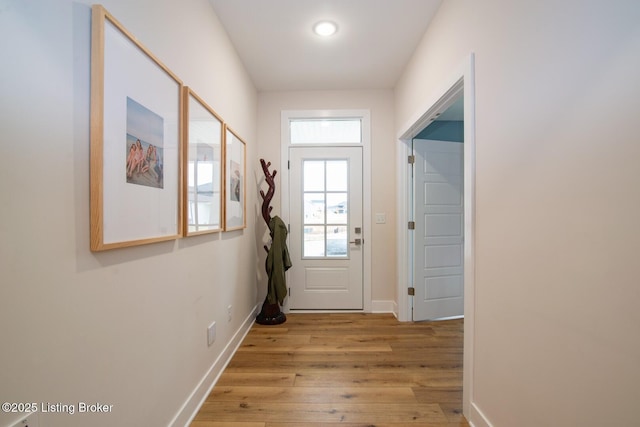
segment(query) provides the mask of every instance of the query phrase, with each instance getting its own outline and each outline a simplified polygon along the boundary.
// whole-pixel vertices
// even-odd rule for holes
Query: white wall
[[[256,183],[248,180],[248,226],[247,230],[98,253],[89,252],[89,156],[90,0],[4,0],[0,2],[0,172],[0,325],[0,401],[57,403],[98,402],[113,405],[113,413],[98,415],[41,414],[41,426],[163,426],[173,419],[238,330],[242,328],[258,300],[255,224]],[[185,0],[178,2],[103,0],[104,7],[211,106],[247,141],[247,159],[256,159],[257,93],[207,0]],[[206,327],[217,321],[217,342],[207,348]],[[16,419],[15,415],[0,413],[0,425],[4,426]],[[233,305],[233,320],[228,323],[226,305]],[[251,176],[258,162],[249,162],[247,173]]]
[[[393,92],[388,90],[357,91],[261,92],[258,103],[258,126],[259,156],[272,163],[272,169],[278,170],[280,174],[285,172],[280,164],[281,148],[281,110],[342,109],[366,109],[371,111],[372,203],[372,231],[369,247],[372,251],[372,300],[379,301],[374,307],[392,307],[388,302],[395,300],[396,261],[395,256],[395,170],[393,138],[394,130]],[[280,176],[276,175],[276,193],[272,203],[275,213],[280,214],[281,198],[282,194]],[[375,224],[374,213],[386,213],[386,224]]]
[[[404,126],[470,53],[475,51],[476,117],[476,277],[474,373],[472,400],[475,425],[536,427],[541,426],[625,426],[637,424],[637,386],[640,381],[640,341],[638,332],[640,291],[636,258],[640,251],[640,176],[637,163],[640,157],[637,123],[640,112],[640,3],[634,0],[601,2],[596,0],[515,2],[508,0],[463,1],[449,0],[443,3],[396,89],[396,124]]]

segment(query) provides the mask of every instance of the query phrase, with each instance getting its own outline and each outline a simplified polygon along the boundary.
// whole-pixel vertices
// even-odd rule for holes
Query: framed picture
[[[246,227],[246,199],[245,195],[246,187],[246,151],[245,142],[230,128],[225,126],[225,216],[224,214],[225,221],[224,230],[228,231],[242,229]]]
[[[100,5],[93,5],[92,10],[91,100],[91,151],[90,155],[91,223],[91,251],[99,251],[174,239],[182,235],[181,204],[181,114],[182,82]]]
[[[222,145],[224,134],[223,120],[209,106],[188,87],[183,88],[183,112],[184,116],[183,129],[184,150],[183,154],[184,162],[183,166],[184,200],[183,206],[184,230],[186,235],[192,235],[216,232],[222,230],[222,172],[223,168]]]

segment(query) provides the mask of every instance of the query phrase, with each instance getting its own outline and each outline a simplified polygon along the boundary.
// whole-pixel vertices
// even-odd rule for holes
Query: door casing
[[[436,113],[444,111],[453,100],[462,93],[464,97],[464,185],[465,189],[464,202],[464,319],[463,394],[463,412],[467,419],[478,419],[475,413],[479,410],[473,405],[473,385],[475,324],[474,320],[475,298],[475,121],[475,87],[474,54],[470,53],[465,59],[442,83],[405,125],[401,127],[398,134],[397,155],[397,232],[398,240],[397,253],[398,269],[397,292],[398,311],[397,316],[400,321],[411,321],[411,300],[408,294],[408,288],[412,286],[410,282],[412,240],[407,225],[413,218],[410,207],[410,198],[412,192],[410,170],[407,159],[411,152],[411,140],[432,121]]]

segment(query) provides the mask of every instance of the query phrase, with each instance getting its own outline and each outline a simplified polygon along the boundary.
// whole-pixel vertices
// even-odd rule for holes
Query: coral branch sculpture
[[[278,171],[269,172],[269,168],[272,162],[267,163],[264,159],[260,159],[261,166],[265,175],[265,180],[268,184],[269,188],[266,194],[260,189],[260,194],[263,200],[262,207],[262,214],[263,218],[268,226],[271,219],[271,215],[272,207],[269,205],[275,193],[275,181],[274,179]]]
[[[269,169],[271,162],[267,162],[263,159],[260,159],[261,166],[265,176],[265,180],[269,187],[266,194],[260,189],[260,194],[263,200],[261,210],[263,219],[266,223],[268,228],[270,228],[272,206],[270,206],[271,201],[275,193],[275,178],[277,171],[270,172]],[[279,305],[276,301],[275,305],[269,302],[267,297],[262,305],[262,309],[256,319],[256,323],[264,325],[277,325],[285,322],[286,318],[285,314],[281,312]],[[263,249],[268,253],[269,249],[265,244]]]

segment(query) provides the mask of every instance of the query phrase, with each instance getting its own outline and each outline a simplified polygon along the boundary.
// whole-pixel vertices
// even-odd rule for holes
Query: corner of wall
[[[392,300],[373,300],[372,303],[371,313],[392,313],[397,316],[397,303]]]

